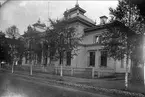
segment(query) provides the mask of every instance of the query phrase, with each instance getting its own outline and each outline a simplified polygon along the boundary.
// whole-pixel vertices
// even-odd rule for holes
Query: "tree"
[[[75,50],[76,50],[79,43],[81,39],[82,38],[78,37],[74,27],[71,27],[69,24],[69,19],[64,18],[63,20],[57,20],[55,21],[50,19],[50,23],[51,25],[49,29],[49,36],[50,40],[52,39],[53,42],[55,42],[55,46],[51,44],[48,46],[53,47],[55,47],[57,52],[58,52],[58,56],[60,65],[61,67],[61,71],[60,75],[62,76],[62,69],[63,59],[66,58],[66,54],[70,54],[69,55],[69,56],[67,55],[67,58],[68,56],[70,61],[71,59],[71,58],[73,55],[72,51],[75,52]],[[52,42],[50,41],[49,41],[50,44]]]
[[[129,66],[128,68],[129,58],[133,64],[134,63],[138,64],[142,63],[142,60],[138,58],[138,56],[135,56],[137,51],[140,49],[141,50],[141,46],[139,46],[140,48],[138,48],[138,45],[136,44],[141,44],[142,41],[139,40],[142,39],[143,33],[141,30],[143,28],[141,27],[142,23],[141,22],[142,18],[136,5],[132,4],[127,0],[121,0],[118,5],[115,9],[111,8],[110,9],[109,8],[112,19],[110,22],[117,20],[121,22],[122,24],[126,26],[126,27],[115,28],[108,26],[107,28],[108,30],[106,34],[104,34],[105,40],[104,42],[106,46],[103,48],[108,50],[108,55],[114,58],[115,59],[120,60],[124,58],[126,58],[126,66],[125,83],[125,87],[127,90],[128,84],[128,72]],[[134,66],[135,64],[131,65]],[[132,61],[134,60],[135,62]],[[140,56],[142,55],[138,55]],[[117,52],[114,52],[115,51]]]
[[[5,39],[5,35],[1,30],[0,35],[0,64],[3,59],[4,61],[4,46],[5,42],[4,44]]]
[[[3,61],[8,61],[9,58],[7,48],[8,50],[8,45],[6,44],[6,40],[5,35],[1,30],[0,33],[0,64],[2,60]]]
[[[15,25],[12,26],[6,29],[6,35],[9,37],[6,39],[7,43],[8,44],[10,49],[9,50],[9,55],[11,56],[12,66],[12,74],[14,70],[13,71],[14,67],[14,64],[18,61],[19,57],[18,49],[19,47],[19,40],[18,39],[20,35],[18,29]]]
[[[145,5],[144,7],[145,1],[143,0],[131,0],[132,3],[138,6],[139,9],[142,16],[145,18],[145,11],[144,13]]]
[[[28,57],[29,61],[30,67],[30,75],[32,75],[32,66],[33,66],[36,59],[37,54],[40,48],[38,47],[39,45],[39,39],[40,41],[39,33],[34,30],[31,26],[28,26],[27,31],[24,33],[23,38],[24,36],[25,45],[25,49],[26,61]]]
[[[20,36],[18,28],[14,25],[6,29],[6,34],[9,38],[16,39]]]
[[[7,37],[6,39],[4,32],[1,31],[0,34],[0,61],[4,61],[9,62],[11,61],[11,56],[9,54],[10,49],[9,45],[7,41]]]
[[[45,66],[47,66],[48,59],[48,55],[50,52],[49,53],[50,46],[49,45],[52,43],[54,43],[51,39],[51,43],[50,42],[49,32],[47,29],[42,36],[41,34],[40,41],[40,42],[42,50],[41,53],[42,51],[42,56],[44,61],[43,64]]]

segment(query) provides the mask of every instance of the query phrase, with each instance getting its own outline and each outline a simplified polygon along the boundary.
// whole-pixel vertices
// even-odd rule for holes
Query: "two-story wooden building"
[[[96,23],[85,15],[86,11],[83,9],[77,4],[72,8],[68,10],[67,9],[68,16],[67,14],[69,20],[70,26],[72,26],[76,28],[76,33],[80,33],[78,34],[83,38],[79,46],[78,47],[77,55],[72,57],[70,64],[67,63],[68,58],[64,59],[63,67],[76,68],[92,68],[97,71],[97,70],[101,70],[107,72],[116,73],[124,73],[126,70],[126,65],[125,60],[118,61],[106,56],[106,51],[103,50],[103,46],[101,43],[101,36],[104,31],[106,31],[106,25],[116,26],[116,27],[120,25],[115,25],[115,22],[119,22],[117,21],[116,21],[108,23],[107,20],[108,18],[105,16],[101,16],[100,19],[100,24],[96,25]],[[59,61],[53,61],[53,63],[55,67],[59,67],[60,66]],[[40,31],[40,28],[44,29],[41,27],[36,27],[39,26],[35,24],[35,29],[39,28]],[[66,12],[65,10],[64,14]]]

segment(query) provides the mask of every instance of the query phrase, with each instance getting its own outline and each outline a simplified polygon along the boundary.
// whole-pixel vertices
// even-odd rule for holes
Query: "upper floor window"
[[[101,36],[95,36],[94,43],[101,43]]]

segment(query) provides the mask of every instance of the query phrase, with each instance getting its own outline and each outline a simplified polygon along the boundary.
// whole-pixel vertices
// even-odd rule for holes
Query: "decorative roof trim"
[[[108,26],[115,26],[124,25],[119,21],[115,20],[115,21],[102,25],[97,25],[93,27],[84,29],[84,32],[87,33],[97,30],[102,29],[104,29]],[[126,27],[125,24],[124,27]]]
[[[72,18],[68,21],[71,23],[77,21],[78,21],[90,27],[92,27],[96,25],[94,24],[89,22],[84,19],[83,19],[78,16],[73,18]]]
[[[84,13],[87,12],[85,10],[78,6],[74,6],[76,7],[72,8],[69,10],[67,11],[70,13],[78,9],[80,11]]]
[[[43,24],[36,23],[32,25],[35,27],[36,26],[47,27],[45,26],[47,25]]]
[[[108,17],[104,15],[104,16],[99,17],[101,18],[107,18],[108,20]]]

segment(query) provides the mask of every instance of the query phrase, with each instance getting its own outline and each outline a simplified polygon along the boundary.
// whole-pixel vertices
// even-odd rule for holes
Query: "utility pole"
[[[78,3],[78,0],[76,0],[76,5],[80,5]]]

